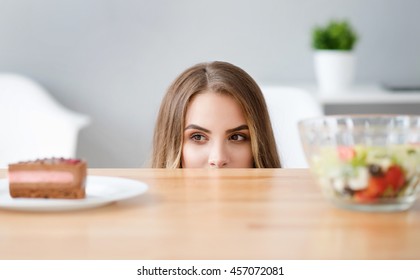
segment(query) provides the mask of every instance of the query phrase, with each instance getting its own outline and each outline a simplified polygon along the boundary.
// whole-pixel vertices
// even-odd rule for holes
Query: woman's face
[[[251,147],[250,134],[244,115],[239,105],[232,97],[222,94],[211,92],[205,92],[195,96],[190,103],[187,109],[184,129],[182,155],[182,168],[253,168],[253,159]]]

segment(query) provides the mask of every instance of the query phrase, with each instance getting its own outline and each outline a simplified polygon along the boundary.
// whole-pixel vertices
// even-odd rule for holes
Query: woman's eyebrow
[[[228,134],[234,132],[243,130],[247,130],[249,129],[248,125],[244,124],[239,126],[238,127],[226,130],[227,135]]]
[[[193,124],[189,124],[184,130],[184,131],[190,129],[194,129],[202,131],[207,133],[211,133],[211,131],[207,129],[200,126]],[[226,130],[227,135],[228,134],[234,132],[243,130],[247,130],[249,129],[248,125],[244,124],[237,127],[230,129]]]
[[[189,129],[193,129],[200,130],[207,133],[211,133],[210,130],[207,129],[194,124],[192,124],[188,125],[187,127],[185,127],[184,131]]]

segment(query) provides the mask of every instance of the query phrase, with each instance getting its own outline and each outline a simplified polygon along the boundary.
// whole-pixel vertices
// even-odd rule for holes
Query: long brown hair
[[[183,134],[186,111],[189,103],[193,96],[204,91],[210,91],[228,95],[234,98],[242,109],[250,132],[251,146],[255,168],[281,168],[271,124],[266,104],[262,92],[254,80],[241,68],[226,62],[214,62],[197,64],[186,70],[180,75],[175,80],[170,86],[162,101],[155,128],[153,142],[152,168],[181,168],[181,163],[183,140]]]

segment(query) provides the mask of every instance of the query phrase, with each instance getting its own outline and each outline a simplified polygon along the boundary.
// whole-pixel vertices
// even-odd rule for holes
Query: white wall
[[[162,97],[168,85],[185,68],[202,61],[223,60],[236,64],[246,70],[260,83],[277,83],[314,82],[310,44],[310,31],[315,23],[323,23],[333,17],[350,19],[360,34],[361,39],[357,48],[358,61],[357,78],[358,82],[371,82],[393,80],[420,80],[420,1],[412,0],[246,0],[242,1],[222,0],[203,1],[193,0],[172,1],[168,0],[149,1],[143,0],[0,0],[0,72],[20,72],[39,81],[64,105],[74,110],[90,115],[93,120],[92,126],[81,132],[78,155],[89,160],[90,167],[138,167],[143,165],[150,155],[152,134],[156,114]]]

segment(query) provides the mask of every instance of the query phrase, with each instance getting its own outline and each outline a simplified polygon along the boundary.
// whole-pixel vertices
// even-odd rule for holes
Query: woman
[[[261,91],[253,79],[242,69],[229,63],[215,62],[198,64],[184,71],[170,86],[162,102],[155,128],[152,165],[155,168],[279,168],[280,164],[267,108]]]

